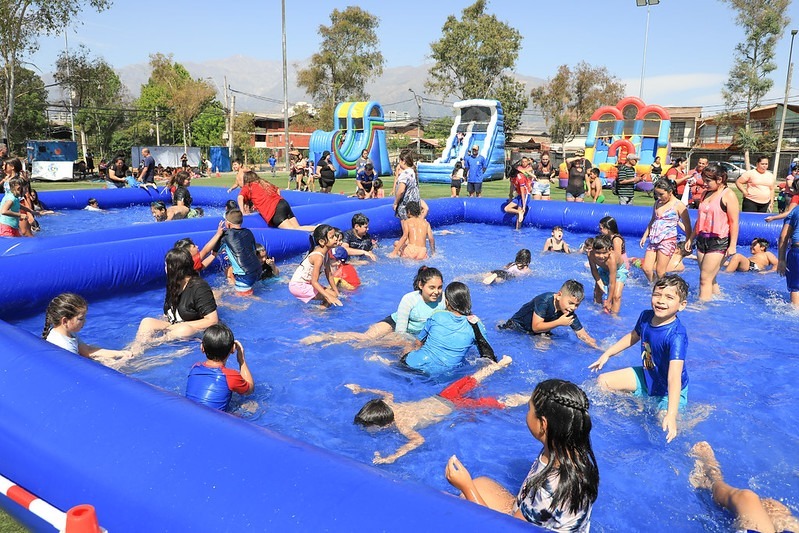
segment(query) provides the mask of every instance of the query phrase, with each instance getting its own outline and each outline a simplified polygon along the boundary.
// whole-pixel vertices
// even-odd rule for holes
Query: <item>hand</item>
[[[588,367],[591,371],[596,372],[602,369],[609,359],[609,355],[604,354]]]
[[[603,310],[607,313],[611,313],[612,309],[612,303],[610,299],[609,298],[604,301],[603,306]]]
[[[445,470],[445,475],[447,479],[451,484],[462,492],[464,492],[467,486],[472,482],[472,478],[470,474],[455,455],[452,455],[448,461]]]
[[[353,394],[357,394],[361,392],[362,392],[362,388],[359,385],[350,383],[351,384],[345,384],[344,386],[350,390]]]
[[[785,277],[786,273],[786,261],[784,260],[779,260],[778,263],[777,267],[777,271],[781,277]]]
[[[662,425],[663,431],[667,433],[666,438],[668,444],[677,436],[678,431],[677,426],[676,415],[666,415],[663,420]]]
[[[769,216],[764,219],[767,223],[769,223],[776,219],[776,216],[772,216],[774,215],[770,216]]]
[[[330,304],[336,306],[343,306],[343,304],[339,298],[337,297],[332,297],[329,301]]]
[[[726,256],[729,257],[733,257],[737,252],[737,248],[735,244],[733,243],[732,242],[726,252]]]
[[[639,244],[640,248],[644,248],[647,238],[646,236],[643,236],[640,241]]]
[[[375,453],[374,451],[373,463],[376,464],[392,464],[395,460],[396,459],[391,456],[386,457],[382,457],[380,453],[376,451]]]
[[[238,340],[234,341],[234,345],[236,352],[237,361],[240,367],[245,363],[245,352],[242,344]]]
[[[596,283],[600,290],[605,294],[609,293],[608,292],[607,288],[602,280],[598,280]]]
[[[688,238],[685,242],[684,247],[685,252],[689,254],[692,252],[692,241],[689,239]]]
[[[376,261],[377,259],[376,255],[373,252],[369,251],[364,254],[371,259],[371,260]]]
[[[557,319],[556,323],[560,326],[571,326],[574,320],[574,316],[572,313],[568,313],[563,315]]]

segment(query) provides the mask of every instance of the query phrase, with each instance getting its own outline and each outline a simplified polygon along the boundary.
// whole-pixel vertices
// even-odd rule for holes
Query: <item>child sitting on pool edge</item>
[[[310,243],[309,251],[293,274],[288,287],[291,294],[301,301],[305,303],[315,300],[325,307],[343,305],[339,297],[339,292],[332,279],[330,263],[328,253],[339,244],[335,236],[337,229],[327,224],[319,224],[309,237]],[[322,286],[319,280],[323,271],[328,281],[329,287]]]
[[[609,359],[640,341],[642,365],[600,374],[598,380],[599,386],[605,390],[632,393],[636,396],[648,396],[656,399],[662,419],[662,430],[667,433],[667,442],[671,442],[677,435],[677,414],[687,405],[688,378],[685,362],[688,341],[687,333],[676,314],[687,306],[688,285],[679,275],[667,274],[654,283],[651,299],[651,309],[641,312],[633,330],[604,352],[597,361],[587,367],[595,372],[601,370]]]
[[[188,377],[186,391],[186,397],[196,402],[218,410],[227,411],[233,391],[245,396],[253,392],[254,386],[254,381],[245,359],[244,349],[241,343],[235,340],[232,332],[229,327],[222,323],[218,323],[207,328],[204,333],[201,345],[201,351],[206,355],[207,361],[193,364]],[[230,369],[225,366],[227,359],[235,351],[240,371]]]

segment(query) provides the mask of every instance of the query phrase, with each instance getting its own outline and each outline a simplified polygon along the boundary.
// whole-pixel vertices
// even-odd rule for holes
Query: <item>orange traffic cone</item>
[[[91,505],[83,504],[71,508],[67,513],[65,533],[100,533],[103,531],[98,524],[95,508]]]

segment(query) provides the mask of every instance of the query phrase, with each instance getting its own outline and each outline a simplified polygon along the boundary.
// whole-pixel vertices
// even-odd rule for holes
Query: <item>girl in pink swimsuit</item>
[[[649,282],[654,282],[665,275],[670,261],[677,248],[678,225],[680,221],[689,239],[691,235],[691,221],[686,206],[674,196],[675,186],[669,179],[658,179],[654,185],[654,195],[657,200],[653,207],[652,217],[640,241],[641,249],[649,239],[649,243],[641,266]]]

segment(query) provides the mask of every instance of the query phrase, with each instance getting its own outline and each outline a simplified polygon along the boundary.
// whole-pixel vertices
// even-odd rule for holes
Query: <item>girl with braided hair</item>
[[[599,476],[597,464],[590,442],[591,423],[588,398],[578,386],[568,381],[553,379],[539,383],[528,402],[527,426],[534,438],[543,444],[543,448],[531,468],[516,497],[492,479],[484,477],[473,479],[454,454],[449,460],[446,469],[446,476],[449,482],[458,489],[467,500],[516,517],[554,531],[565,532],[585,532],[589,530],[592,507],[598,495]]]

